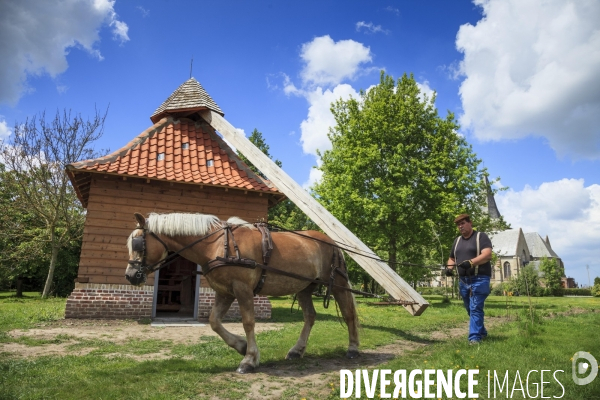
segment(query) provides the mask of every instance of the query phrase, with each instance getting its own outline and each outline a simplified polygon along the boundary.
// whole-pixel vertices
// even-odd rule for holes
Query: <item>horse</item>
[[[213,215],[176,213],[159,214],[151,213],[146,220],[140,213],[134,213],[138,225],[126,240],[130,258],[125,274],[128,281],[133,285],[140,285],[145,282],[148,274],[156,271],[168,256],[169,252],[173,252],[201,266],[203,275],[215,293],[215,302],[209,317],[210,326],[227,344],[244,357],[236,370],[241,374],[254,372],[259,365],[260,355],[255,336],[254,296],[257,288],[261,295],[279,296],[295,294],[303,313],[304,324],[297,342],[287,353],[286,359],[296,359],[304,356],[310,332],[315,321],[316,313],[312,300],[312,293],[319,284],[327,283],[348,328],[349,342],[346,358],[356,358],[359,354],[358,315],[348,279],[342,252],[328,236],[318,231],[284,232],[271,232],[272,248],[267,266],[257,261],[263,261],[262,234],[259,228],[237,217],[224,221]],[[238,302],[246,338],[233,334],[223,328],[222,319],[236,298]],[[229,247],[233,243],[237,258],[229,254],[234,252]]]

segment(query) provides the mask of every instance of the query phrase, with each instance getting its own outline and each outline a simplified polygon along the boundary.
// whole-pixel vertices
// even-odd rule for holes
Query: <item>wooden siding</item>
[[[128,284],[124,276],[129,256],[126,246],[126,240],[136,224],[133,213],[138,212],[147,215],[151,212],[183,212],[213,214],[222,219],[237,216],[250,222],[267,218],[268,206],[268,196],[255,192],[207,186],[194,186],[183,184],[153,181],[147,182],[141,179],[129,179],[125,181],[117,177],[99,174],[92,178],[78,274],[78,279],[91,283],[114,284]],[[147,284],[152,285],[154,281],[150,275]]]

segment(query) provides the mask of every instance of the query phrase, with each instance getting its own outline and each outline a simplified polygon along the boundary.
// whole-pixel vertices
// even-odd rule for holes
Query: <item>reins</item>
[[[207,263],[207,271],[202,274],[206,276],[215,269],[224,266],[236,266],[254,269],[258,267],[263,270],[258,284],[253,291],[255,295],[259,293],[265,281],[265,275],[267,271],[327,287],[323,302],[324,308],[328,308],[333,287],[338,288],[367,297],[381,298],[381,296],[340,285],[334,283],[336,273],[340,275],[348,282],[348,274],[340,269],[340,263],[345,270],[345,263],[343,257],[333,250],[332,270],[329,281],[311,278],[291,272],[280,270],[265,264],[259,263],[254,260],[242,258],[232,231],[240,225],[233,226],[225,222],[221,227],[185,246],[179,250],[168,255],[163,259],[151,265],[145,265],[146,254],[145,237],[147,232],[160,242],[168,253],[168,246],[153,232],[144,227],[135,228],[143,230],[143,250],[142,260],[128,260],[129,264],[138,268],[137,275],[153,273],[175,262],[182,252],[219,232],[224,231],[224,253],[222,258],[218,256]],[[292,233],[305,238],[326,244],[337,250],[345,251],[383,262],[379,257],[373,257],[353,251],[345,247],[282,228],[272,224],[266,223],[262,226],[270,226],[280,230]],[[236,256],[229,256],[229,237],[230,233]],[[412,305],[418,303],[403,301],[397,301],[401,305]],[[132,239],[132,250],[140,252],[140,248],[134,249],[133,241],[138,237]],[[339,264],[336,259],[336,255],[340,260]],[[264,230],[258,229],[264,235]]]

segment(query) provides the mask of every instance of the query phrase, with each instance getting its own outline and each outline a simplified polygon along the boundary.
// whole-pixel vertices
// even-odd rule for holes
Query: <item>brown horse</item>
[[[170,252],[178,252],[183,257],[202,266],[204,277],[215,292],[215,302],[209,319],[211,327],[226,343],[244,357],[236,371],[240,373],[253,372],[259,364],[259,352],[255,337],[254,292],[264,280],[259,294],[276,296],[296,294],[304,316],[304,326],[297,342],[288,352],[286,358],[293,359],[303,357],[316,314],[312,300],[312,294],[317,285],[314,281],[329,282],[330,276],[334,277],[332,293],[339,306],[349,332],[348,358],[358,357],[358,318],[352,293],[344,288],[351,288],[344,273],[333,273],[334,264],[343,265],[341,252],[329,237],[317,231],[303,231],[300,235],[289,232],[272,232],[273,248],[268,266],[283,272],[267,271],[263,277],[263,268],[238,265],[222,265],[217,268],[210,268],[216,258],[224,256],[225,243],[228,243],[230,257],[236,253],[232,247],[234,241],[239,249],[238,258],[264,264],[260,230],[235,216],[224,222],[212,215],[171,213],[167,214],[152,214],[146,219],[136,212],[137,227],[127,241],[130,257],[125,276],[132,285],[139,285],[145,282],[147,273],[154,272]],[[239,304],[246,338],[229,333],[220,322],[236,298]],[[298,279],[299,274],[309,280]]]

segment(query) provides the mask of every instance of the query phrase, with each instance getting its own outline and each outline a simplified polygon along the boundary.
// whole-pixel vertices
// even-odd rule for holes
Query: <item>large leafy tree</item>
[[[10,174],[12,196],[18,200],[17,205],[30,222],[22,225],[29,229],[36,228],[36,240],[27,241],[31,246],[31,251],[43,252],[47,255],[48,267],[42,297],[46,297],[50,294],[60,251],[76,244],[82,232],[85,215],[65,172],[66,165],[84,159],[94,158],[100,155],[94,151],[92,144],[102,135],[106,113],[102,116],[97,112],[92,119],[85,120],[79,115],[71,115],[70,110],[61,112],[58,111],[53,119],[47,120],[44,113],[26,120],[24,123],[16,123],[13,133],[1,147],[1,156]]]
[[[328,133],[333,148],[320,154],[323,179],[314,186],[314,191],[326,208],[382,257],[387,258],[405,280],[415,283],[428,277],[429,269],[397,264],[403,262],[419,264],[444,263],[453,239],[457,233],[452,221],[455,215],[466,211],[472,215],[479,229],[488,229],[491,221],[482,211],[486,196],[483,178],[486,171],[480,167],[480,161],[462,136],[457,133],[459,126],[450,111],[445,118],[440,117],[435,106],[435,95],[430,99],[422,93],[412,75],[405,75],[396,80],[382,72],[379,85],[360,92],[359,99],[339,100],[330,107],[337,123]]]
[[[564,276],[564,271],[558,261],[554,258],[550,258],[544,257],[540,262],[539,266],[539,270],[543,273],[545,285],[552,293],[558,293],[561,287],[561,277]]]
[[[315,223],[309,218],[292,202],[288,199],[286,199],[269,209],[268,217],[268,221],[273,224],[289,230],[295,230],[318,229]],[[248,139],[267,156],[272,159],[272,155],[268,152],[270,148],[263,137],[262,133],[255,128]],[[248,166],[253,171],[262,177],[268,179],[265,175],[254,166],[239,150],[237,154]],[[276,159],[274,163],[281,168],[282,162]]]

